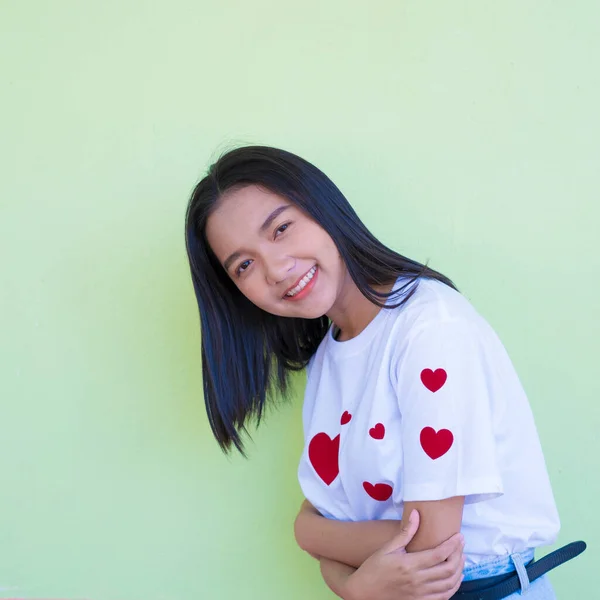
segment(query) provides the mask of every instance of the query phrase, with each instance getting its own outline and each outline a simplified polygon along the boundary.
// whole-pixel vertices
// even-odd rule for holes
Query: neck
[[[345,341],[353,338],[360,334],[382,309],[366,298],[360,291],[349,275],[347,274],[341,291],[336,302],[327,315],[340,330],[337,341]],[[392,283],[381,286],[372,286],[376,291],[383,292],[390,292],[394,284]]]

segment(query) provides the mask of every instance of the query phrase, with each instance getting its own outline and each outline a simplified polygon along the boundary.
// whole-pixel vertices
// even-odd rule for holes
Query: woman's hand
[[[464,564],[462,535],[457,534],[433,549],[417,552],[407,553],[405,549],[414,536],[419,526],[419,513],[415,510],[411,514],[406,525],[398,535],[371,556],[355,571],[339,583],[340,595],[346,600],[448,600],[458,589],[462,580],[462,572]]]

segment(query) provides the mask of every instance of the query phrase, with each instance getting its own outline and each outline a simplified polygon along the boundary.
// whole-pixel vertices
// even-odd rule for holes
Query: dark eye
[[[248,268],[251,261],[250,260],[246,260],[239,265],[236,271],[236,273],[238,276],[242,273]]]
[[[275,236],[276,238],[278,233],[282,233],[292,224],[288,222],[289,223],[285,223],[278,227],[275,231],[276,235]]]

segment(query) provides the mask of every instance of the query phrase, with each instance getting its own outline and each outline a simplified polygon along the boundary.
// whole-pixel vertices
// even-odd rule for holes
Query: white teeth
[[[301,291],[310,281],[313,277],[316,271],[316,266],[314,266],[300,281],[297,286],[296,286],[286,294],[286,296],[292,297]]]

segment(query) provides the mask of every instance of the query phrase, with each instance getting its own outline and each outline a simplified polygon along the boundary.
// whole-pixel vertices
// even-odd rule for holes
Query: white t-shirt
[[[496,555],[503,555],[553,543],[561,527],[530,406],[510,359],[496,333],[461,294],[437,280],[420,279],[417,291],[402,307],[381,310],[357,337],[341,342],[334,339],[332,326],[309,363],[303,413],[305,445],[297,474],[305,497],[327,518],[348,521],[402,518],[403,502],[435,500],[465,495],[462,529],[465,539],[466,567]],[[407,281],[399,277],[394,288]]]

